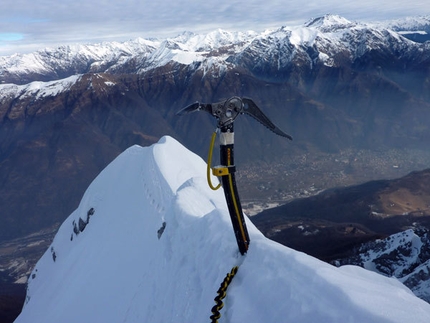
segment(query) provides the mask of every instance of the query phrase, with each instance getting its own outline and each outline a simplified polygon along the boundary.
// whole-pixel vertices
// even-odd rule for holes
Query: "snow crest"
[[[74,75],[67,78],[56,81],[43,82],[39,81],[32,82],[28,84],[24,85],[6,84],[0,85],[0,103],[3,103],[6,99],[11,98],[20,98],[33,97],[37,100],[46,97],[54,97],[59,94],[68,90],[77,82],[81,79],[82,75]]]
[[[214,192],[207,185],[205,176],[206,164],[201,158],[189,151],[172,138],[167,136],[151,147],[133,146],[119,156],[94,180],[85,193],[79,206],[61,226],[52,244],[37,264],[29,279],[26,304],[16,323],[61,322],[208,322],[219,285],[232,267],[238,265],[239,270],[228,288],[221,319],[234,322],[430,322],[430,305],[416,297],[398,281],[352,266],[337,268],[304,254],[285,247],[266,238],[247,220],[251,243],[248,253],[242,257],[238,251],[222,189]]]

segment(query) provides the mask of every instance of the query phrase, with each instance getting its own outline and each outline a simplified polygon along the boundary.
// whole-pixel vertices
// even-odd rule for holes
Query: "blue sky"
[[[363,21],[376,21],[422,15],[430,15],[430,0],[363,0],[357,1],[343,0],[309,1],[297,0],[282,1],[268,0],[199,0],[150,0],[123,0],[119,1],[103,0],[2,0],[0,4],[0,56],[16,53],[26,53],[40,49],[79,42],[84,43],[93,43],[112,40],[123,41],[139,37],[167,37],[174,36],[185,30],[204,33],[217,28],[229,30],[251,30],[260,31],[285,25],[290,26],[303,24],[310,19],[329,13],[340,15],[350,20]]]

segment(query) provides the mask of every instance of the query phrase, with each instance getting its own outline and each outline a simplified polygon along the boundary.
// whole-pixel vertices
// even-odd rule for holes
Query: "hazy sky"
[[[332,0],[320,1],[310,0],[306,1],[300,0],[281,1],[269,0],[153,0],[28,0],[0,0],[0,56],[33,51],[39,49],[78,42],[87,43],[116,40],[123,41],[139,37],[172,37],[185,30],[196,32],[207,32],[217,28],[229,30],[248,30],[261,31],[268,28],[275,28],[284,25],[290,26],[303,24],[311,18],[320,16],[327,13],[338,14],[350,20],[363,21],[383,20],[430,14],[430,0]]]

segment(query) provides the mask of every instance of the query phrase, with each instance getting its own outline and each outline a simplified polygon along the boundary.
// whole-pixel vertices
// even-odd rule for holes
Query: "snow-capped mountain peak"
[[[392,30],[401,32],[404,31],[425,31],[430,32],[430,15],[426,15],[428,16],[408,17],[402,19],[392,20],[376,23],[377,25],[392,29]]]
[[[303,27],[312,28],[317,28],[323,31],[338,29],[349,28],[356,25],[357,24],[350,21],[345,18],[338,15],[328,14],[327,14],[321,17],[311,19],[303,25],[305,26]]]
[[[189,151],[171,137],[163,137],[157,144],[144,148],[134,145],[116,158],[93,182],[85,193],[78,207],[61,226],[52,244],[37,264],[29,279],[26,305],[15,323],[60,322],[202,322],[209,320],[217,291],[226,274],[235,266],[240,267],[228,288],[221,314],[222,319],[233,322],[407,322],[428,322],[430,318],[430,305],[416,297],[398,281],[352,266],[337,268],[311,257],[278,244],[264,237],[247,218],[247,224],[251,240],[250,248],[245,256],[239,255],[222,190],[212,191],[207,185],[205,173],[206,165],[202,159]]]

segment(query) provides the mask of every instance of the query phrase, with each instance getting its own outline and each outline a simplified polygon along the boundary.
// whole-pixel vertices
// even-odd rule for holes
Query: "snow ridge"
[[[393,20],[383,22],[375,23],[377,25],[387,28],[391,29],[398,32],[415,31],[423,31],[430,32],[430,15],[426,15],[428,16],[408,17],[403,19]]]
[[[222,190],[214,192],[208,187],[205,176],[206,164],[201,158],[187,150],[171,137],[163,137],[156,145],[144,148],[134,145],[116,158],[93,182],[85,193],[79,206],[61,226],[52,244],[37,264],[29,279],[26,304],[16,323],[63,322],[201,322],[208,321],[219,284],[235,265],[240,267],[229,287],[221,314],[226,321],[235,322],[379,322],[428,322],[430,318],[430,305],[414,296],[406,287],[397,281],[355,266],[335,267],[267,239],[246,219],[251,241],[248,253],[242,257],[238,251]]]
[[[27,97],[34,97],[35,101],[45,97],[54,97],[59,94],[67,91],[77,82],[81,79],[82,75],[74,75],[67,78],[61,80],[55,81],[43,82],[37,81],[24,85],[6,84],[0,85],[0,104],[11,98],[19,98],[23,99]]]

